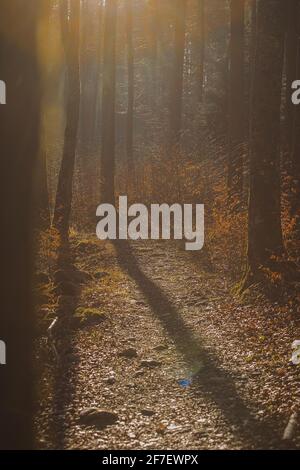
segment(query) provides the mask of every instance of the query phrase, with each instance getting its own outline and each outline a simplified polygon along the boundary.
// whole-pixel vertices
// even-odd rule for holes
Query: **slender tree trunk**
[[[42,142],[39,154],[37,168],[36,176],[37,182],[37,191],[38,213],[38,224],[41,229],[48,229],[51,223],[50,208],[49,194],[48,190],[47,167],[47,156],[46,149]]]
[[[248,93],[248,108],[247,113],[248,111],[247,122],[247,143],[250,139],[250,121],[252,113],[252,102],[251,97],[253,93],[252,89],[253,87],[253,82],[255,66],[256,44],[257,43],[256,39],[257,27],[257,0],[251,0],[250,10],[251,22],[251,28],[249,50],[249,70]]]
[[[149,57],[151,78],[151,84],[149,92],[151,94],[150,96],[152,109],[151,110],[154,116],[156,115],[157,111],[157,103],[158,81],[158,50],[160,30],[160,26],[159,9],[158,0],[149,0],[148,10],[147,13],[149,17],[147,23],[148,27],[146,33],[148,38],[149,48]],[[155,138],[155,134],[153,137]]]
[[[152,125],[149,134],[152,144],[159,143],[158,128],[157,124],[159,121],[159,114],[160,110],[158,110],[159,86],[158,74],[159,70],[159,46],[160,28],[159,7],[158,0],[149,0],[146,12],[147,17],[146,22],[146,37],[148,41],[149,59],[149,74],[151,77],[151,84],[149,87],[149,95],[152,118]],[[155,198],[155,165],[153,152],[151,152],[151,187],[152,199]]]
[[[102,62],[102,39],[103,17],[104,7],[101,2],[98,6],[98,23],[99,27],[98,34],[97,60],[97,67],[96,71],[97,81],[96,87],[95,106],[95,119],[94,126],[95,144],[98,151],[99,148],[99,144],[101,140],[101,132],[99,132],[101,112],[101,83],[100,78],[101,80]]]
[[[116,51],[116,30],[117,8],[117,0],[106,0],[105,5],[104,47],[103,80],[102,105],[102,145],[101,168],[101,198],[103,203],[109,203],[114,204],[115,200],[115,186],[114,182],[115,172],[115,101],[116,69],[115,59]]]
[[[182,106],[183,84],[184,55],[185,53],[185,29],[186,7],[186,0],[173,0],[175,35],[175,42],[174,67],[173,82],[171,88],[170,118],[171,134],[171,138],[172,146],[174,147],[178,146],[180,142],[182,118]]]
[[[174,24],[175,46],[174,65],[171,89],[170,116],[170,137],[171,141],[170,152],[174,160],[176,177],[176,182],[179,200],[181,198],[181,187],[179,174],[180,158],[180,146],[182,123],[182,109],[183,87],[184,55],[185,57],[185,31],[186,9],[186,0],[173,0]]]
[[[32,242],[33,228],[33,181],[39,146],[41,93],[40,86],[41,82],[38,61],[37,40],[36,40],[38,20],[45,2],[32,0],[2,0],[0,20],[0,73],[7,86],[7,105],[0,105],[0,127],[1,157],[0,161],[1,195],[0,201],[2,221],[0,235],[0,296],[1,303],[0,326],[0,337],[7,345],[7,364],[0,367],[0,450],[29,449],[34,447],[33,427],[34,393],[33,355],[34,321],[32,290],[32,273],[33,251]]]
[[[245,71],[244,54],[244,22],[245,4],[244,0],[231,0],[230,6],[231,18],[231,26],[229,56],[230,56],[229,63],[230,74],[229,81],[229,148],[228,171],[228,181],[229,201],[232,206],[242,202],[243,184],[243,150],[245,126],[245,104],[244,75]]]
[[[158,32],[159,26],[158,24],[159,20],[158,11],[159,7],[158,4],[158,0],[149,0],[149,11],[148,9],[149,17],[149,32],[148,30],[149,38],[149,43],[150,53],[152,60],[153,63],[155,63],[157,59],[158,51]]]
[[[199,79],[199,92],[200,102],[204,101],[203,100],[204,75],[204,71],[205,49],[205,0],[198,0],[199,2],[199,43],[200,41],[199,48],[200,56]]]
[[[262,268],[274,268],[273,256],[281,255],[284,251],[283,247],[280,210],[280,117],[281,95],[284,47],[284,26],[285,4],[282,0],[259,0],[257,6],[257,43],[252,92],[252,108],[250,138],[250,185],[248,235],[248,268],[244,287],[254,280],[261,279]]]
[[[45,133],[42,124],[41,128],[40,147],[35,174],[35,183],[36,193],[35,197],[37,210],[37,225],[42,230],[47,230],[51,225],[51,218],[50,203],[48,183],[47,162],[47,151],[45,139]],[[43,0],[42,4],[43,8],[43,26],[39,26],[45,30],[47,27],[43,37],[49,37],[51,17],[51,9],[53,6],[53,0]],[[45,78],[42,83],[43,90],[46,88]],[[42,108],[45,106],[42,102]]]
[[[81,30],[80,53],[80,69],[82,89],[80,112],[79,137],[81,148],[81,154],[85,159],[95,152],[96,148],[98,128],[97,125],[97,109],[99,94],[99,83],[101,68],[101,49],[102,45],[101,36],[101,32],[102,14],[103,8],[102,4],[96,5],[89,0],[82,0],[81,9]],[[94,13],[97,6],[97,14]]]
[[[72,189],[76,149],[79,118],[80,96],[79,50],[80,14],[80,0],[72,0],[68,19],[67,10],[68,0],[61,0],[64,13],[63,24],[62,24],[67,66],[67,96],[66,125],[64,141],[64,146],[58,182],[53,224],[60,232],[63,238],[68,238],[69,226],[72,201]]]
[[[135,173],[133,155],[133,129],[134,107],[134,61],[133,38],[133,24],[132,11],[133,9],[132,0],[127,0],[127,6],[126,4],[127,14],[126,28],[127,36],[127,50],[128,72],[128,96],[127,119],[126,141],[126,145],[127,167],[128,171],[127,180],[128,188],[135,189]]]

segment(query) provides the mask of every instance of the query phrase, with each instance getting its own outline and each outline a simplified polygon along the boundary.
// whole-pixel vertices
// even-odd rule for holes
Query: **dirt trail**
[[[276,408],[264,409],[259,394],[263,389],[261,382],[262,370],[258,370],[255,365],[245,363],[248,352],[235,331],[227,331],[219,316],[232,300],[226,289],[226,283],[219,275],[205,270],[205,263],[195,259],[195,255],[181,250],[173,242],[153,242],[117,243],[111,270],[103,275],[103,279],[91,281],[82,291],[80,303],[98,308],[106,315],[103,322],[75,330],[70,337],[59,366],[49,363],[42,377],[44,393],[37,422],[40,448],[132,449],[226,449],[278,447],[285,416],[278,414]],[[118,413],[118,423],[103,429],[84,425],[78,421],[81,411],[89,407],[104,408]],[[96,251],[87,252],[81,267],[91,270],[98,255]],[[138,357],[124,358],[121,353],[130,348],[136,351]]]

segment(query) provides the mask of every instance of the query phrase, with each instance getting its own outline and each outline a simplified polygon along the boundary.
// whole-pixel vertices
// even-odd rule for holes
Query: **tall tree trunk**
[[[157,117],[157,105],[158,83],[158,51],[160,31],[160,26],[159,9],[158,0],[149,0],[148,6],[147,17],[148,15],[146,34],[148,39],[149,57],[149,63],[151,79],[151,85],[149,89],[151,104],[150,102],[152,115]],[[156,130],[157,129],[153,129],[154,133],[153,138],[155,138]]]
[[[102,145],[101,168],[101,199],[103,203],[109,203],[114,204],[115,200],[115,186],[114,182],[115,172],[115,101],[116,69],[115,59],[116,51],[116,30],[117,8],[117,0],[106,0],[105,5],[104,47],[103,80],[102,105]]]
[[[79,135],[81,154],[86,157],[94,153],[97,148],[97,135],[98,131],[97,122],[97,110],[99,95],[99,84],[101,69],[101,56],[102,40],[101,29],[103,6],[101,2],[98,6],[89,0],[82,1],[81,8],[81,30],[80,53],[80,69],[82,89],[80,112]],[[94,13],[97,7],[97,14]]]
[[[68,17],[68,0],[61,0],[61,4],[64,13],[62,20],[63,37],[64,41],[67,66],[67,95],[66,126],[64,140],[64,146],[58,182],[53,224],[59,231],[63,238],[68,238],[69,226],[72,201],[72,190],[75,159],[79,118],[80,96],[79,50],[80,14],[80,0],[72,0]]]
[[[293,226],[293,237],[298,242],[297,253],[298,258],[300,258],[300,247],[299,243],[300,237],[300,105],[294,105],[292,111],[292,135],[291,156],[290,171],[292,184],[291,185],[291,215],[294,223]],[[300,4],[298,4],[298,10],[296,11],[297,25],[297,37],[296,44],[297,42],[296,71],[296,77],[300,78]],[[291,101],[291,94],[288,99]]]
[[[199,2],[199,43],[200,41],[199,48],[200,56],[199,79],[199,92],[200,102],[202,102],[203,98],[204,76],[204,71],[205,49],[205,0],[198,0]]]
[[[242,200],[243,184],[243,147],[244,141],[245,119],[244,68],[244,24],[245,4],[244,0],[231,0],[230,4],[231,20],[230,46],[229,49],[229,67],[230,71],[229,84],[229,148],[228,171],[228,180],[229,204],[240,204]]]
[[[297,75],[297,58],[298,36],[298,12],[299,0],[287,0],[287,26],[285,44],[285,54],[286,76],[286,104],[285,127],[285,141],[287,154],[289,155],[292,149],[293,117],[294,106],[291,99],[292,82],[299,77]]]
[[[185,29],[186,7],[186,0],[173,0],[174,15],[175,39],[174,69],[173,78],[173,82],[171,86],[170,120],[171,132],[171,142],[173,147],[178,146],[180,142],[182,118],[182,106],[183,84],[184,55],[185,53]]]
[[[2,0],[0,20],[0,73],[7,86],[7,105],[0,105],[0,130],[1,152],[0,166],[1,190],[0,206],[2,221],[0,236],[0,302],[1,306],[0,323],[0,337],[7,345],[7,365],[0,365],[0,448],[5,450],[14,449],[28,449],[34,447],[33,428],[33,412],[34,404],[32,359],[33,355],[34,321],[32,291],[32,272],[33,250],[32,246],[33,186],[34,170],[37,159],[39,144],[41,93],[36,34],[39,17],[45,1],[25,0]]]
[[[257,19],[257,0],[251,0],[250,7],[250,15],[251,27],[249,49],[249,64],[248,68],[249,72],[248,89],[248,93],[247,100],[248,98],[247,121],[247,143],[250,139],[250,121],[252,113],[252,99],[251,101],[253,83],[255,64],[256,47]]]
[[[148,30],[149,43],[150,55],[153,63],[156,63],[158,51],[158,34],[159,24],[158,26],[159,18],[158,8],[159,10],[158,0],[149,0],[148,4],[149,24],[149,32]]]
[[[100,81],[102,70],[102,39],[103,21],[104,7],[102,3],[99,3],[97,17],[98,15],[98,23],[99,27],[98,32],[98,46],[96,50],[97,56],[96,79],[97,83],[96,84],[95,109],[95,115],[94,130],[96,150],[99,151],[99,146],[101,139],[101,133],[99,130],[101,118],[101,81]]]
[[[37,225],[42,230],[48,229],[51,225],[51,218],[50,203],[48,183],[47,162],[47,151],[45,137],[44,124],[42,124],[41,129],[40,144],[40,148],[35,174],[35,182],[36,194],[35,196],[37,216]],[[43,24],[39,26],[43,32],[43,38],[49,37],[51,17],[51,9],[53,6],[53,0],[43,0],[42,6],[44,7],[43,14]],[[47,85],[45,77],[42,81],[42,88],[45,89]],[[44,103],[42,103],[42,108],[44,108]]]
[[[47,153],[45,148],[41,147],[39,154],[38,170],[37,173],[39,189],[38,193],[39,211],[38,217],[39,221],[39,225],[41,229],[48,229],[51,223],[50,208],[49,194],[48,190],[47,169]]]
[[[181,198],[181,189],[179,173],[179,165],[180,143],[182,123],[182,109],[183,87],[184,55],[185,57],[185,31],[186,9],[186,0],[173,0],[172,4],[174,15],[174,25],[175,45],[173,77],[172,78],[170,102],[170,136],[171,142],[170,151],[171,155],[174,159],[178,197]]]
[[[250,185],[248,235],[248,268],[244,286],[248,285],[252,280],[260,279],[263,268],[273,268],[274,264],[271,256],[283,254],[283,247],[280,210],[280,117],[281,95],[284,47],[284,26],[285,4],[280,0],[259,0],[257,6],[257,43],[252,92],[252,108],[250,138]]]
[[[128,72],[128,95],[127,118],[126,143],[126,147],[127,165],[128,171],[127,180],[128,188],[135,189],[135,172],[133,156],[133,128],[134,106],[134,61],[133,38],[133,20],[132,15],[133,9],[132,0],[127,0],[127,6],[126,4],[127,14],[126,28],[127,38],[127,50]]]

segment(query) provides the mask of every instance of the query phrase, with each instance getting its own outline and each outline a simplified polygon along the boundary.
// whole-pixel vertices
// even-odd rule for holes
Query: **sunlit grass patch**
[[[105,320],[106,319],[106,315],[99,309],[90,307],[78,307],[75,312],[74,317],[75,319],[79,320],[80,323],[86,323],[92,321],[93,323],[96,322],[100,322]]]

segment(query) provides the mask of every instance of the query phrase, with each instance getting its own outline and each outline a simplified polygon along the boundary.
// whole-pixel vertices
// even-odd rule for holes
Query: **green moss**
[[[98,309],[89,307],[78,307],[75,312],[75,317],[79,318],[81,320],[86,320],[92,317],[94,318],[98,318],[100,320],[105,318],[105,316],[103,312]]]

